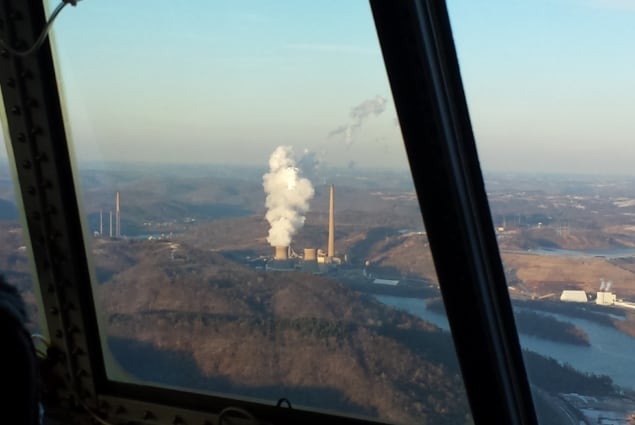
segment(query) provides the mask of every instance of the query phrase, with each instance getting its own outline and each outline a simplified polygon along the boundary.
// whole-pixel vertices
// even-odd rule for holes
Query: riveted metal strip
[[[59,350],[61,381],[71,384],[59,397],[64,398],[79,397],[83,403],[94,404],[96,395],[94,365],[103,364],[90,285],[90,280],[74,184],[50,48],[47,41],[38,51],[28,57],[17,57],[0,47],[0,81],[10,137],[34,260],[52,345]],[[13,48],[24,49],[33,43],[46,23],[42,1],[5,0],[0,3],[0,37]]]

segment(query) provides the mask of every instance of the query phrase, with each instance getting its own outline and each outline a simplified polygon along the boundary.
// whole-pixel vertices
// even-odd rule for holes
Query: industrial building
[[[597,294],[596,301],[595,301],[597,305],[613,305],[616,303],[617,299],[615,294],[611,292],[605,291],[598,291]]]
[[[631,309],[635,309],[635,303],[622,300],[617,298],[616,294],[607,290],[610,289],[610,284],[608,287],[603,284],[600,291],[596,292],[595,304],[602,306],[611,306]],[[589,297],[584,290],[563,290],[559,301],[568,302],[585,303],[589,302]]]
[[[585,303],[589,300],[587,295],[585,291],[581,290],[563,290],[560,297],[560,301],[567,302],[572,302]]]
[[[342,264],[342,260],[335,255],[335,215],[334,192],[334,185],[331,184],[329,190],[329,210],[328,227],[327,248],[326,253],[324,250],[311,247],[304,248],[303,255],[297,254],[292,250],[290,246],[274,246],[273,258],[266,265],[266,269],[273,271],[292,271],[296,270],[314,273],[326,273],[332,266]]]

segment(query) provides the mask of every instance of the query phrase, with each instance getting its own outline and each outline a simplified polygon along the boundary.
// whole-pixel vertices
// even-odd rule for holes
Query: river
[[[635,339],[613,328],[598,324],[590,321],[557,314],[538,312],[573,324],[586,332],[589,337],[590,347],[585,347],[554,342],[532,336],[520,335],[521,346],[545,356],[552,357],[563,363],[567,363],[576,369],[583,372],[609,376],[616,385],[635,390]],[[449,330],[449,326],[446,316],[427,309],[425,300],[390,296],[375,296],[383,303],[408,312],[434,324],[445,331]]]

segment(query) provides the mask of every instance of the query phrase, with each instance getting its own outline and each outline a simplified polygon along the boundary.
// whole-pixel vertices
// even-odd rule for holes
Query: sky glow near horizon
[[[314,151],[325,164],[343,166],[350,164],[399,168],[407,167],[390,91],[368,3],[364,1],[238,1],[86,0],[65,9],[54,26],[58,71],[78,161],[116,161],[266,164],[270,154],[279,144]],[[635,6],[624,0],[539,0],[528,2],[450,0],[448,4],[470,112],[484,171],[607,173],[634,173],[635,153],[635,55],[629,54],[635,48]],[[383,113],[367,118],[355,132],[352,143],[329,134],[349,121],[351,108],[378,95],[389,100]]]

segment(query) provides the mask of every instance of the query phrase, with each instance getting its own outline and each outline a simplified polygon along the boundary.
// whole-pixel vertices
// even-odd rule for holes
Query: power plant
[[[120,205],[121,207],[120,193],[118,190],[115,195],[115,202],[114,221],[113,218],[113,210],[109,209],[108,238],[121,238],[121,214]],[[97,236],[104,237],[104,224],[103,209],[99,209],[99,231],[94,234]]]
[[[326,250],[314,248],[304,248],[303,255],[296,254],[291,250],[290,246],[274,246],[273,257],[267,264],[267,270],[303,270],[317,273],[326,271],[335,264],[341,264],[342,260],[335,255],[335,213],[334,190],[334,185],[331,184],[329,190],[328,231]]]

